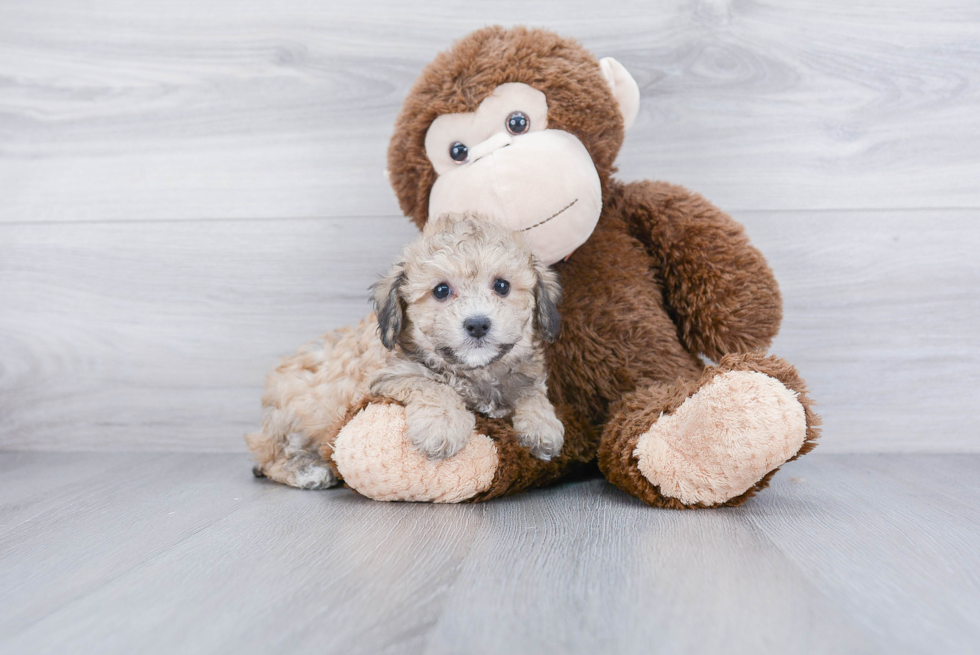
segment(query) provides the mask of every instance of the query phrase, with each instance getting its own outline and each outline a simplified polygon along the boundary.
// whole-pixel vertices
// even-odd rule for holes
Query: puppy
[[[435,221],[420,238],[407,247],[401,260],[373,290],[381,340],[392,355],[370,383],[371,392],[405,404],[409,440],[429,458],[451,457],[464,447],[475,426],[474,410],[496,419],[511,416],[522,443],[537,457],[548,461],[561,450],[564,429],[546,395],[544,355],[541,340],[553,341],[559,328],[558,303],[560,291],[554,273],[534,259],[517,234],[488,221],[450,216]]]
[[[333,441],[347,419],[347,412],[371,394],[391,398],[405,405],[408,438],[420,452],[434,459],[450,457],[463,448],[475,428],[474,410],[495,418],[510,417],[523,445],[539,458],[548,461],[562,450],[564,429],[547,397],[543,341],[552,342],[558,334],[560,289],[555,274],[532,256],[520,236],[494,223],[471,216],[445,216],[430,222],[419,238],[407,246],[400,260],[373,289],[375,311],[356,326],[333,331],[284,360],[267,378],[262,429],[245,437],[257,461],[254,473],[300,488],[324,488],[340,483],[330,459]]]

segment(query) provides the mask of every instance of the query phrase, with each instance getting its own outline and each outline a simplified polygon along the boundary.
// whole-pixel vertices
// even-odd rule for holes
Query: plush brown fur
[[[664,496],[638,472],[633,451],[640,435],[663,413],[669,414],[715,376],[726,370],[753,370],[773,376],[798,394],[807,420],[806,440],[797,457],[814,448],[818,422],[802,380],[790,364],[751,351],[766,349],[780,327],[781,299],[776,281],[762,254],[748,243],[742,227],[697,194],[663,182],[621,183],[612,178],[613,163],[623,140],[623,121],[596,59],[575,41],[541,30],[490,28],[474,32],[437,57],[425,70],[407,98],[395,128],[388,155],[390,178],[404,212],[420,226],[426,223],[429,192],[437,177],[424,151],[424,136],[431,122],[442,113],[472,112],[497,85],[520,81],[544,92],[548,100],[548,126],[576,135],[590,152],[601,180],[604,203],[598,226],[589,240],[568,261],[555,265],[565,291],[562,335],[547,350],[549,394],[566,426],[565,449],[553,462],[537,461],[517,445],[515,433],[505,422],[479,417],[477,429],[497,440],[501,462],[491,488],[473,500],[484,500],[555,480],[598,456],[601,469],[612,482],[653,506],[696,507]],[[743,494],[723,504],[738,505],[769,483],[773,470]],[[701,354],[719,361],[719,366],[705,368]]]

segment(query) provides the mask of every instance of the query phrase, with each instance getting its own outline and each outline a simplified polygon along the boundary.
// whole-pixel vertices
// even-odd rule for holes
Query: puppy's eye
[[[501,296],[505,296],[509,293],[510,285],[508,281],[502,279],[498,279],[494,281],[493,289],[497,294]]]
[[[454,162],[458,164],[465,163],[468,159],[468,147],[460,142],[455,142],[450,147],[449,153]]]
[[[448,284],[444,283],[439,283],[432,291],[433,295],[436,299],[443,300],[447,298],[451,294],[451,289]]]
[[[530,124],[529,119],[524,112],[518,111],[514,111],[508,117],[506,123],[507,130],[512,134],[517,135],[526,133],[528,131]]]

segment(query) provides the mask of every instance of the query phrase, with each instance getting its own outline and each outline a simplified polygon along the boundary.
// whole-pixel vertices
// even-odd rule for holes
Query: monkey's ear
[[[537,280],[535,291],[536,303],[536,323],[541,336],[547,343],[554,343],[561,329],[561,319],[558,310],[558,305],[561,300],[562,293],[557,274],[542,262],[534,258],[534,264]]]
[[[379,334],[383,344],[388,350],[392,349],[402,328],[404,311],[400,293],[400,289],[406,278],[403,261],[393,267],[389,274],[372,286],[373,300],[379,326]]]
[[[624,130],[629,130],[638,115],[640,96],[638,85],[628,71],[615,58],[607,57],[600,60],[600,68],[618,103],[624,122]]]

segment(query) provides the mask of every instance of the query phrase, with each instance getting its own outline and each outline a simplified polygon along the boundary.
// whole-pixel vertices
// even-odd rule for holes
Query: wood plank
[[[6,410],[0,417],[0,449],[242,450],[241,435],[258,424],[262,379],[277,357],[330,328],[353,322],[369,310],[366,289],[416,232],[403,218],[326,220],[0,225],[0,397]],[[784,327],[772,350],[796,364],[810,383],[827,425],[820,449],[829,452],[918,451],[980,452],[980,337],[975,329],[980,317],[980,225],[977,211],[754,213],[736,214],[769,258],[782,285],[786,306]]]
[[[0,498],[0,535],[16,529],[21,529],[28,523],[58,507],[63,506],[66,498],[75,497],[94,485],[98,485],[99,478],[113,475],[116,471],[125,470],[138,463],[143,464],[155,461],[145,454],[133,453],[103,452],[96,456],[80,456],[75,453],[45,453],[42,460],[30,452],[0,451],[0,484],[3,488]],[[39,471],[38,461],[43,461],[43,468]]]
[[[619,0],[581,5],[571,14],[560,0],[531,3],[506,0],[426,5],[383,0],[370,4],[267,0],[175,0],[164,5],[97,0],[80,5],[64,0],[42,0],[0,6],[0,140],[1,222],[217,218],[373,216],[398,213],[383,177],[386,145],[399,105],[422,67],[451,41],[486,23],[542,24],[579,39],[599,56],[616,56],[635,74],[644,102],[619,161],[623,179],[659,177],[690,186],[729,210],[769,209],[979,207],[980,77],[980,7],[970,0],[824,3],[753,3]]]
[[[199,455],[175,455],[189,465],[170,491],[162,487],[157,477],[155,504],[180,516],[236,498],[235,510],[189,534],[141,507],[142,488],[128,494],[121,484],[100,492],[99,513],[87,513],[76,519],[72,536],[63,547],[66,552],[83,553],[80,563],[88,561],[88,540],[120,543],[112,549],[139,559],[139,565],[103,577],[72,603],[58,603],[63,583],[55,582],[69,564],[39,556],[37,535],[21,534],[11,557],[18,573],[15,582],[31,569],[34,591],[27,606],[14,607],[14,589],[0,597],[0,606],[14,611],[2,633],[8,652],[56,652],[84,642],[104,653],[221,652],[343,652],[348,653],[421,652],[427,630],[444,606],[447,592],[485,512],[481,506],[444,506],[376,503],[343,489],[309,493],[253,479],[242,456],[204,455],[205,465],[193,465]],[[99,524],[100,514],[127,516],[135,512],[156,522],[152,525],[134,525],[120,534]],[[161,542],[154,552],[144,552],[139,543],[148,539]]]
[[[266,487],[244,484],[252,480],[246,455],[180,454],[141,455],[85,485],[73,485],[52,493],[61,501],[0,535],[0,553],[4,553],[0,574],[0,635],[7,637],[25,629],[47,615],[67,607],[111,581],[143,566],[145,562],[243,506],[248,500],[268,492]],[[58,469],[47,469],[44,455],[31,470],[33,477],[51,482],[50,475]],[[77,455],[77,466],[83,470],[90,464],[98,471],[100,455]]]
[[[978,456],[904,456],[890,454],[805,458],[786,467],[771,490],[747,508],[738,510],[759,527],[823,593],[834,599],[844,612],[890,648],[886,652],[923,653],[974,653],[980,640],[980,517],[975,480],[980,464]]]
[[[426,653],[456,653],[462,643],[480,644],[472,652],[517,653],[751,653],[768,652],[804,653],[879,652],[875,645],[838,606],[813,587],[774,545],[744,517],[730,512],[682,512],[653,510],[600,480],[504,499],[494,504],[452,588],[450,600],[428,640]]]
[[[404,243],[418,233],[406,219],[305,221],[108,223],[96,225],[9,225],[0,227],[0,357],[0,386],[5,410],[0,416],[0,445],[10,448],[162,450],[173,449],[242,451],[242,435],[259,424],[262,380],[277,358],[329,329],[353,322],[370,311],[368,287],[391,265]]]
[[[872,471],[901,485],[908,493],[929,498],[930,503],[938,514],[961,516],[972,523],[980,525],[980,487],[974,483],[980,468],[980,460],[975,456],[967,457],[957,454],[931,454],[920,457],[904,457],[889,453],[885,453],[844,460],[867,471]],[[945,505],[950,505],[952,509],[946,510]]]
[[[59,495],[60,505],[0,537],[0,653],[60,653],[84,647],[102,653],[163,652],[474,653],[758,653],[971,652],[980,637],[980,520],[975,475],[980,459],[977,455],[814,455],[787,465],[769,490],[738,509],[684,512],[650,509],[600,480],[583,480],[474,506],[442,506],[371,502],[344,489],[307,493],[252,479],[242,455],[188,454],[143,456],[115,474]],[[20,468],[45,485],[60,476],[51,453],[20,454]],[[0,471],[0,507],[16,491]],[[93,468],[103,454],[76,454],[78,467]]]
[[[826,423],[821,447],[833,452],[980,452],[980,335],[975,328],[980,320],[980,241],[976,211],[946,212],[930,211],[908,212],[862,212],[736,213],[757,245],[767,256],[781,285],[786,319],[771,350],[797,365],[810,386]]]

